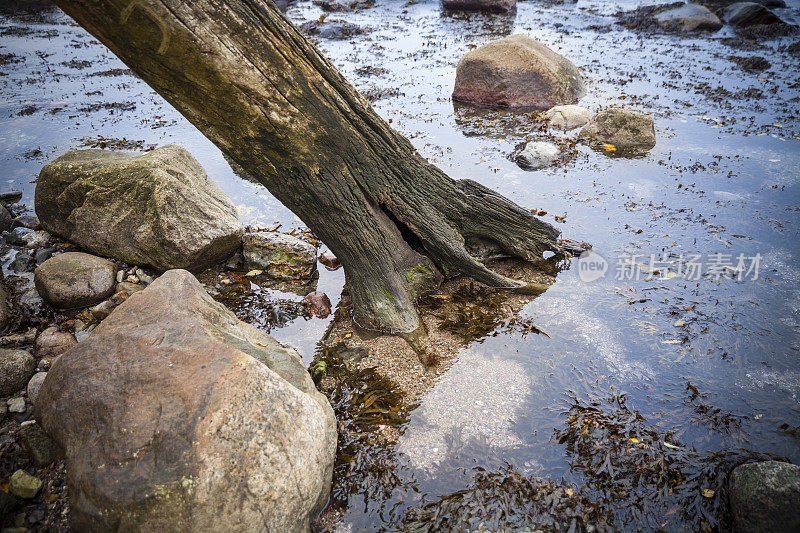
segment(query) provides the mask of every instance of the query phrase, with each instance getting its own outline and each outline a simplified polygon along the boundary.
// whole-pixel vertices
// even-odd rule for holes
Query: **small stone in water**
[[[549,166],[557,160],[561,153],[559,147],[552,143],[540,141],[533,141],[527,143],[523,149],[517,153],[514,159],[522,168],[529,170],[537,170]]]

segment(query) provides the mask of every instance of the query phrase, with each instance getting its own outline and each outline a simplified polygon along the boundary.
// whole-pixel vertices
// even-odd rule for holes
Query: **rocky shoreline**
[[[354,374],[371,368],[391,380],[408,403],[418,400],[453,363],[461,344],[502,327],[538,333],[534,324],[512,318],[530,298],[516,296],[500,300],[463,280],[450,280],[424,302],[426,326],[433,332],[426,348],[438,356],[431,370],[421,367],[416,353],[402,339],[359,331],[348,315],[346,293],[309,375],[296,353],[245,323],[207,296],[223,301],[236,289],[247,292],[252,279],[297,285],[304,299],[287,312],[325,317],[332,313],[330,297],[315,290],[318,257],[314,237],[243,228],[231,203],[184,148],[168,146],[132,157],[101,150],[70,153],[45,166],[37,184],[36,217],[19,205],[16,193],[0,195],[4,281],[0,288],[1,354],[0,478],[9,481],[0,491],[0,517],[9,528],[61,530],[70,527],[169,529],[214,529],[218,519],[226,530],[243,528],[250,519],[304,531],[328,499],[336,445],[336,425],[328,400],[318,393],[311,377],[329,397],[336,388],[335,364]],[[576,104],[582,87],[572,87],[572,93],[542,107],[539,124],[553,135],[524,143],[509,156],[528,171],[559,164],[570,156],[567,145],[581,140],[610,155],[637,156],[656,145],[653,117],[620,108],[598,109],[596,114]],[[664,31],[713,31],[719,18],[708,9],[687,14],[664,9],[649,14]],[[780,510],[796,501],[796,471],[777,464],[763,467],[776,470],[773,499]],[[516,264],[497,264],[510,275],[541,284],[553,283],[553,275],[535,269],[525,272]],[[737,500],[739,509],[754,499],[753,475],[742,476],[747,492]],[[510,106],[508,98],[493,95],[480,105]],[[727,7],[722,20],[736,25],[752,15],[735,17]],[[763,503],[736,520],[747,521],[770,506]],[[318,259],[326,268],[339,268],[336,258],[325,254]],[[371,438],[389,442],[396,438],[391,427]],[[285,450],[286,461],[276,465],[270,457]],[[263,441],[277,428],[278,440]],[[489,50],[476,59],[490,63]],[[175,467],[162,473],[155,464]],[[289,478],[302,480],[295,487],[285,481]],[[489,10],[506,11],[505,2]],[[261,501],[274,502],[265,512]],[[299,449],[312,453],[291,455]]]

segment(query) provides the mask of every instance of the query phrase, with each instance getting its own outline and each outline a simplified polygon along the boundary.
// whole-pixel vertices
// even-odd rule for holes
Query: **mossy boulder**
[[[243,230],[232,202],[208,176],[198,162],[184,149],[175,145],[170,145],[139,155],[131,155],[101,150],[70,151],[43,168],[38,179],[35,194],[35,209],[43,228],[95,254],[142,266],[148,265],[160,270],[183,268],[198,271],[231,256],[240,247]]]
[[[609,108],[594,116],[591,121],[582,128],[578,138],[587,139],[591,142],[613,145],[616,150],[627,151],[645,151],[653,148],[656,144],[653,118],[648,115],[620,108]]]
[[[245,234],[243,242],[243,252],[246,268],[253,270],[262,270],[267,276],[277,280],[312,279],[318,275],[317,267],[316,247],[297,237],[288,234],[273,232],[255,232]]]
[[[735,531],[743,533],[790,531],[800,531],[800,466],[778,461],[763,461],[740,465],[733,470],[729,479],[730,506]]]

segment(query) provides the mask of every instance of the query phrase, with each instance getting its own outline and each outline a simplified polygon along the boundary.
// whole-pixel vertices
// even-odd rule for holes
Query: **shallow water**
[[[413,413],[398,448],[406,455],[400,475],[416,478],[422,491],[432,497],[464,488],[466,478],[457,471],[478,464],[494,468],[507,461],[525,473],[580,482],[580,474],[571,473],[563,446],[552,441],[553,430],[565,424],[565,394],[626,393],[631,406],[664,431],[676,430],[683,442],[701,451],[741,447],[780,454],[800,462],[799,437],[790,430],[800,428],[800,264],[798,234],[800,219],[800,61],[779,50],[800,36],[764,41],[757,50],[730,47],[727,27],[712,36],[640,35],[614,26],[613,12],[638,6],[639,2],[590,1],[550,6],[521,1],[515,15],[447,14],[432,0],[410,3],[384,0],[361,13],[331,14],[328,20],[346,20],[369,29],[368,34],[341,41],[320,40],[320,47],[359,89],[377,99],[373,105],[427,157],[455,178],[471,178],[495,189],[524,206],[549,211],[543,218],[563,231],[563,236],[589,242],[609,266],[604,279],[582,282],[576,263],[522,312],[548,335],[500,334],[472,344]],[[262,187],[236,176],[218,150],[141,81],[127,73],[111,76],[102,72],[125,67],[81,29],[57,12],[39,19],[0,18],[0,54],[12,53],[22,61],[1,66],[0,153],[5,187],[22,189],[24,202],[31,206],[35,177],[43,164],[92,137],[124,138],[154,145],[176,142],[188,148],[233,200],[245,225],[297,227],[301,222]],[[589,94],[580,103],[593,110],[610,104],[631,107],[655,115],[658,144],[644,158],[615,158],[579,145],[574,159],[561,167],[531,172],[522,170],[506,157],[521,140],[539,135],[531,113],[480,111],[454,106],[450,99],[457,60],[473,46],[510,33],[527,33],[569,58],[583,71]],[[720,263],[735,266],[737,256],[761,257],[757,279],[663,277],[647,273],[651,255],[659,261],[664,253],[674,255],[661,271],[675,271],[680,261],[696,253],[706,275],[716,253]],[[298,319],[271,334],[298,347],[307,362],[328,321]],[[740,429],[729,433],[714,427],[692,407],[690,383],[699,390],[704,403],[739,418]],[[384,524],[377,505],[352,505],[345,517],[345,530],[373,530]],[[742,71],[728,56],[764,55],[773,67],[756,75]],[[295,23],[320,18],[321,9],[302,1],[287,10]],[[343,276],[323,270],[320,285],[336,304]],[[800,22],[800,1],[778,12],[785,20]],[[629,272],[625,258],[646,266],[632,271],[635,279],[616,279]],[[418,498],[398,490],[390,503]]]

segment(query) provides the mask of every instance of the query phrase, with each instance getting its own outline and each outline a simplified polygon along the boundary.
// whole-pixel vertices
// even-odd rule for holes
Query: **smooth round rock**
[[[680,32],[711,31],[718,31],[723,25],[720,19],[706,7],[696,4],[686,4],[686,5],[657,14],[654,18],[657,24],[662,28],[667,30]]]
[[[57,327],[52,326],[43,330],[38,336],[35,342],[35,353],[37,357],[43,357],[54,358],[60,356],[72,347],[77,344],[77,340],[72,333],[59,331]]]
[[[458,63],[453,99],[465,103],[485,106],[518,108],[523,107],[546,109],[557,105],[574,104],[586,94],[584,83],[574,64],[541,43],[527,36],[516,34],[489,43],[467,53]]]
[[[116,267],[114,263],[96,256],[79,252],[68,252],[53,257],[41,264],[35,271],[35,283],[37,291],[47,302],[56,307],[63,308],[85,307],[97,304],[113,294],[116,283]]]
[[[515,155],[514,159],[521,167],[527,170],[535,170],[547,167],[557,161],[561,154],[560,148],[553,143],[541,141],[531,141],[526,144],[524,148]]]
[[[36,363],[34,358],[27,351],[18,349],[0,349],[0,396],[7,396],[24,389],[36,370]]]

